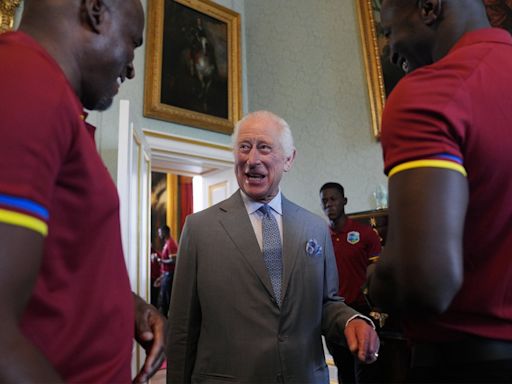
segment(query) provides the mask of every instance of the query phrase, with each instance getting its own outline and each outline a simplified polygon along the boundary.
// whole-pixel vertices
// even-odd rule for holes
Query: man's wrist
[[[371,325],[374,330],[376,329],[375,325],[372,320],[368,317],[361,314],[355,314],[348,319],[345,324],[345,328],[347,327],[350,321],[357,319],[361,319],[365,321],[369,324]]]

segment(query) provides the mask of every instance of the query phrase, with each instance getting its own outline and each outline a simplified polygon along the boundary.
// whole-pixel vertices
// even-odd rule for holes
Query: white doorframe
[[[149,301],[149,273],[150,231],[149,233],[150,217],[149,197],[150,191],[151,161],[150,150],[141,129],[130,114],[130,101],[121,99],[119,111],[119,132],[117,185],[120,201],[120,210],[121,232],[124,254],[132,290],[147,301]],[[132,375],[135,375],[142,365],[145,357],[144,349],[134,345],[132,361]]]
[[[219,172],[233,169],[234,161],[231,146],[221,145],[140,128],[133,114],[130,114],[130,101],[121,99],[119,111],[119,129],[117,183],[120,201],[121,232],[125,259],[133,291],[149,302],[150,298],[149,256],[150,250],[150,214],[151,170],[190,176],[204,176],[213,175]],[[132,365],[132,374],[135,375],[142,365],[146,355],[142,348],[134,346]]]
[[[168,134],[147,129],[142,129],[151,151],[152,165],[152,170],[174,173],[190,176],[206,175],[211,172],[228,169],[232,169],[234,162],[231,146],[212,143],[206,141],[196,140],[176,135]]]

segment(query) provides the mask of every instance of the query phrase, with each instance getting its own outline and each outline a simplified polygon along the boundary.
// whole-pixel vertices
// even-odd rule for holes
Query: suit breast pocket
[[[311,240],[306,241],[303,250],[303,257],[302,257],[304,265],[309,272],[312,276],[323,275],[324,261],[324,248],[321,243],[314,239],[309,239]]]
[[[304,250],[308,258],[315,261],[324,259],[323,258],[324,250],[323,246],[315,239],[313,238],[306,241]]]

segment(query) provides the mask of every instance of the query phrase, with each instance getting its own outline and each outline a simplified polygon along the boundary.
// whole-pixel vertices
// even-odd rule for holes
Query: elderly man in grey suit
[[[362,362],[372,363],[378,356],[379,341],[371,323],[345,304],[336,294],[338,287],[337,271],[329,231],[323,219],[290,202],[281,194],[279,186],[282,175],[291,169],[295,153],[291,131],[284,120],[266,110],[249,114],[238,123],[233,136],[236,176],[240,189],[225,201],[188,217],[181,238],[171,302],[168,347],[168,383],[329,383],[329,377],[324,355],[321,335],[336,343],[345,343]]]

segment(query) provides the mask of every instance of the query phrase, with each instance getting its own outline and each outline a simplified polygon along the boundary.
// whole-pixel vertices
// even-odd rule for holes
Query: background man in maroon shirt
[[[164,316],[168,317],[169,306],[172,287],[172,283],[176,264],[176,256],[178,249],[178,245],[171,235],[171,230],[169,226],[163,224],[158,230],[158,236],[165,242],[161,252],[158,255],[158,261],[160,264],[160,289],[158,301],[158,307],[160,311]]]
[[[381,250],[380,239],[376,232],[370,227],[350,219],[345,212],[347,201],[344,192],[344,188],[340,183],[329,182],[320,187],[320,197],[323,210],[329,221],[339,278],[339,288],[338,295],[344,298],[346,303],[359,312],[368,316],[371,310],[367,304],[361,290],[366,278],[367,267],[379,257]],[[378,363],[370,365],[360,364],[347,347],[328,342],[327,345],[330,352],[338,369],[338,381],[345,383],[364,382],[370,379],[363,371],[367,370],[375,372]]]

